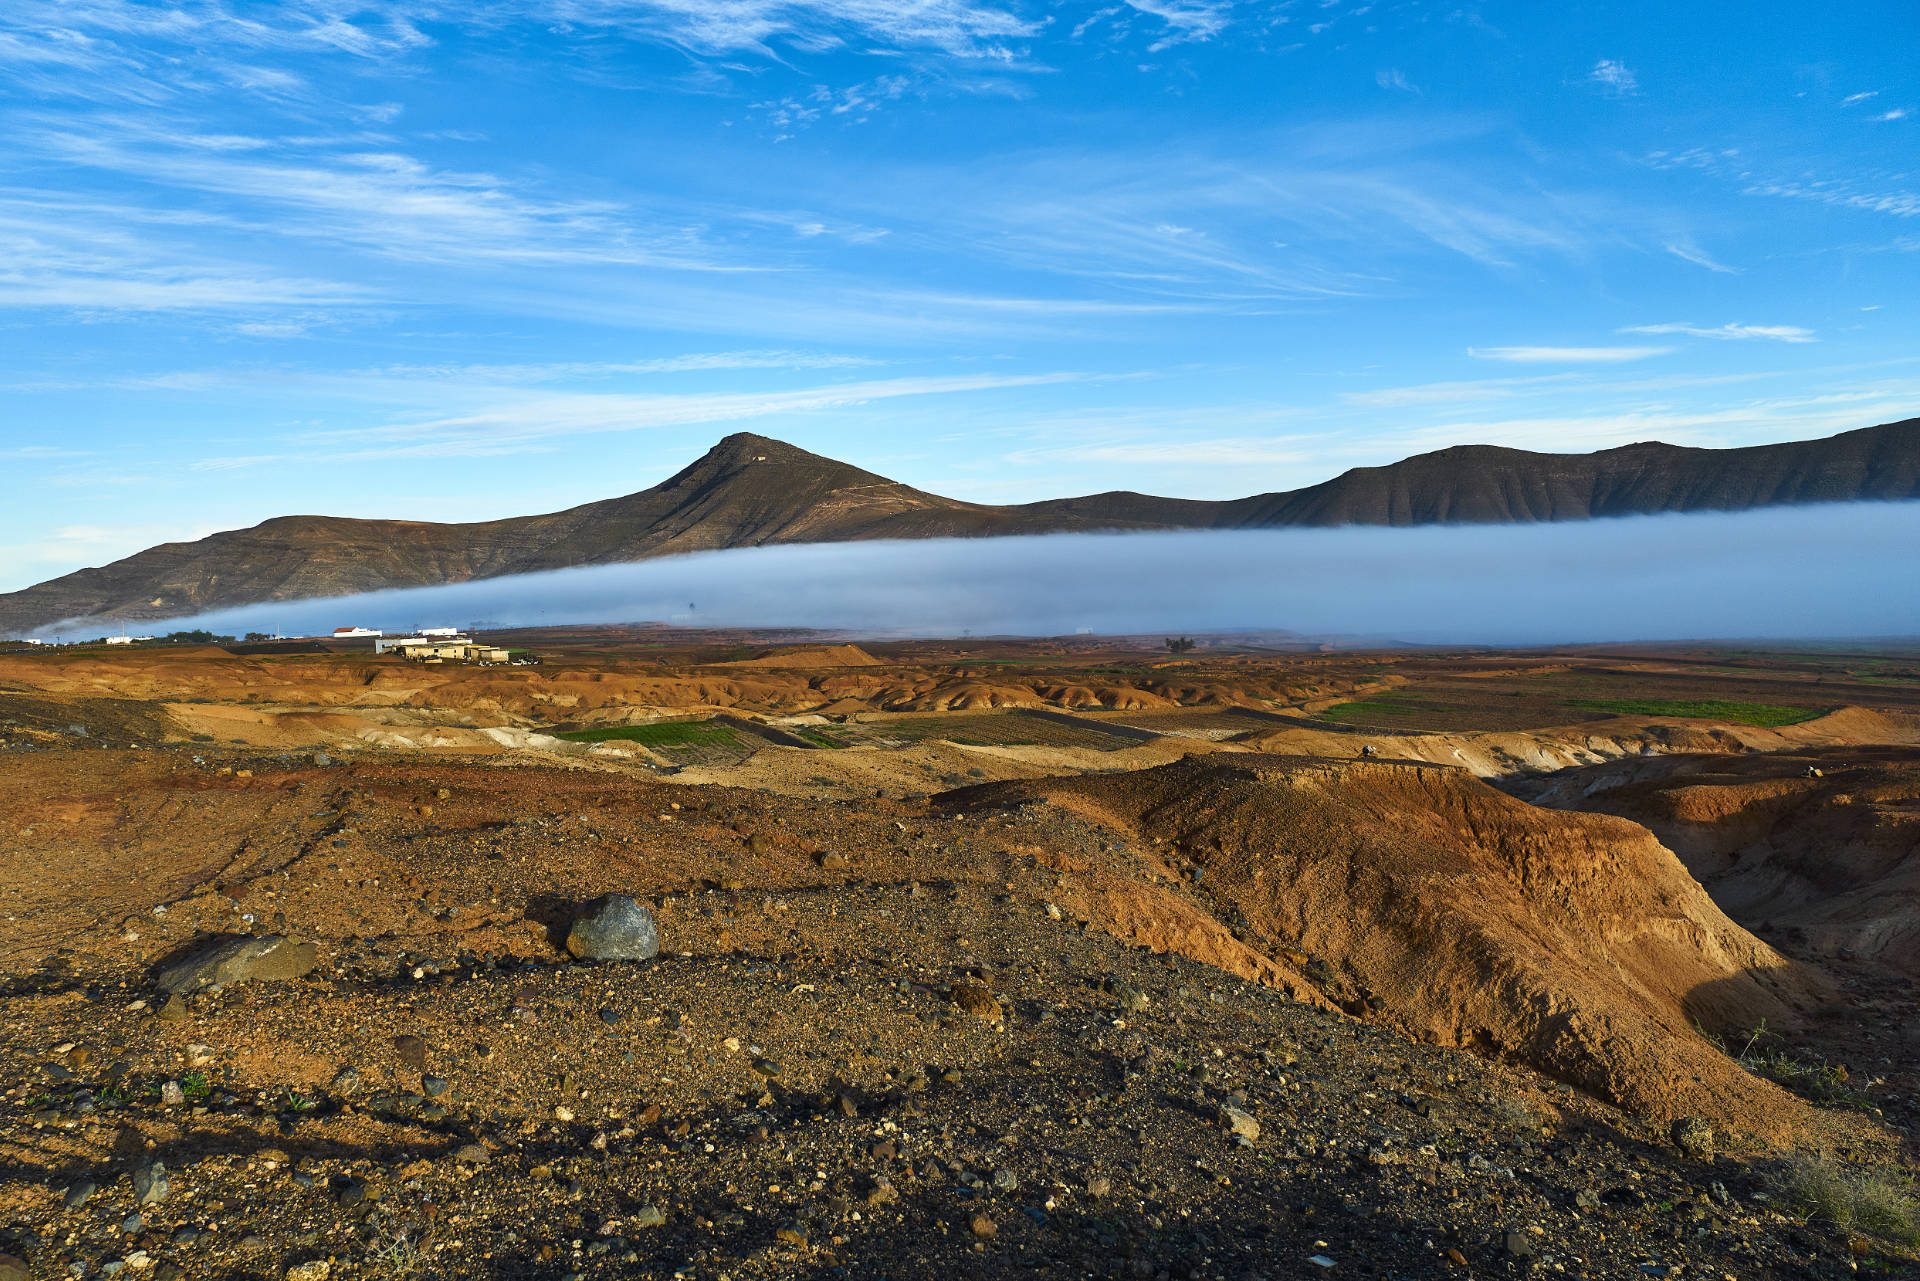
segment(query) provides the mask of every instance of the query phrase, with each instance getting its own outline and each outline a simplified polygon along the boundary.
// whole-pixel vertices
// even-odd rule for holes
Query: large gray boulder
[[[574,918],[565,942],[566,950],[576,958],[586,960],[646,960],[657,956],[660,949],[660,938],[657,926],[650,912],[626,895],[609,894],[591,902]]]
[[[296,942],[278,934],[254,936],[235,936],[215,940],[159,971],[155,983],[162,992],[185,996],[244,981],[298,979],[316,967],[318,951],[312,942]]]

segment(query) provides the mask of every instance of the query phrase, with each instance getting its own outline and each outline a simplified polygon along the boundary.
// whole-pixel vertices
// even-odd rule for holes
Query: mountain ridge
[[[1546,454],[1489,445],[1456,445],[1377,467],[1355,468],[1313,486],[1231,500],[1179,499],[1121,490],[1007,506],[972,503],[931,493],[772,438],[735,432],[664,481],[644,490],[548,513],[469,523],[290,515],[187,542],[161,544],[104,566],[79,570],[0,597],[0,633],[15,633],[69,619],[133,621],[174,617],[240,605],[437,584],[699,551],[773,544],[1073,532],[1375,525],[1526,523],[1690,511],[1729,511],[1817,502],[1920,499],[1920,417],[1811,440],[1729,449],[1706,449],[1646,441],[1585,454]]]

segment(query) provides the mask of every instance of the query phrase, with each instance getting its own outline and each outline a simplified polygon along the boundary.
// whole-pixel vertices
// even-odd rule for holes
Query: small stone
[[[1236,1136],[1250,1142],[1258,1141],[1261,1131],[1259,1123],[1253,1116],[1242,1109],[1231,1105],[1225,1105],[1218,1110],[1217,1119],[1222,1126]]]
[[[424,1069],[427,1060],[428,1048],[426,1042],[420,1036],[409,1034],[402,1034],[394,1037],[392,1043],[397,1056],[403,1065],[416,1070]]]
[[[31,1281],[31,1271],[26,1262],[18,1257],[8,1253],[0,1253],[0,1281]]]
[[[1097,1198],[1102,1198],[1110,1194],[1112,1188],[1111,1181],[1106,1175],[1094,1174],[1087,1179],[1085,1187],[1088,1195]]]
[[[562,1122],[571,1122],[576,1118],[572,1110],[563,1105],[557,1105],[552,1109],[555,1120]]]
[[[1003,1167],[994,1170],[991,1175],[990,1181],[994,1190],[1003,1194],[1010,1193],[1018,1189],[1020,1185],[1018,1177],[1012,1170]]]
[[[1120,1007],[1130,1012],[1142,1012],[1150,1006],[1150,1000],[1146,994],[1137,988],[1125,983],[1116,983],[1113,988],[1113,994]]]
[[[458,1163],[474,1165],[484,1165],[490,1162],[492,1154],[483,1146],[476,1143],[468,1143],[458,1148],[454,1154],[454,1158]]]
[[[449,1082],[437,1076],[428,1075],[422,1077],[421,1084],[422,1093],[429,1098],[437,1098],[446,1093],[449,1088]]]
[[[796,1246],[804,1246],[807,1242],[806,1232],[795,1224],[776,1229],[776,1238],[783,1243]]]
[[[350,1208],[359,1204],[366,1199],[366,1189],[362,1184],[356,1181],[349,1181],[340,1188],[336,1196],[336,1204],[342,1208]]]
[[[1508,1257],[1518,1260],[1532,1258],[1536,1252],[1533,1242],[1525,1231],[1520,1229],[1509,1229],[1503,1235],[1503,1249]]]
[[[1337,1265],[1333,1259],[1323,1254],[1316,1254],[1308,1257],[1307,1262],[1322,1269],[1332,1269]]]
[[[179,1024],[187,1021],[190,1012],[185,997],[176,994],[168,996],[165,1000],[159,1003],[154,1010],[153,1017],[158,1021],[169,1024]]]
[[[324,767],[331,765],[331,758],[326,752],[317,752],[312,755],[311,760],[315,766]]]
[[[161,1086],[161,1100],[163,1105],[171,1107],[183,1105],[186,1101],[183,1087],[178,1080],[168,1080]]]
[[[651,914],[627,895],[610,894],[593,901],[573,919],[565,942],[566,950],[576,958],[586,960],[647,960],[657,956],[660,949],[659,931]]]
[[[997,1233],[997,1227],[993,1220],[983,1214],[977,1214],[972,1217],[970,1224],[970,1230],[973,1236],[982,1240],[992,1239]]]
[[[830,851],[819,855],[819,866],[825,871],[844,871],[849,869],[850,863],[846,855],[838,852]]]
[[[68,1186],[63,1198],[63,1206],[68,1209],[77,1209],[84,1205],[98,1190],[98,1185],[92,1180],[82,1179]]]
[[[330,1274],[332,1266],[330,1260],[320,1259],[289,1265],[284,1272],[285,1281],[326,1281]]]
[[[993,1021],[1002,1018],[1002,1011],[991,989],[982,983],[968,981],[954,984],[950,993],[952,1002],[968,1013],[985,1020]]]
[[[1711,1161],[1715,1154],[1715,1135],[1710,1123],[1697,1116],[1687,1116],[1674,1121],[1670,1129],[1671,1141],[1684,1153],[1699,1160]]]
[[[296,979],[310,972],[318,963],[317,949],[312,942],[295,942],[279,934],[214,938],[191,955],[159,972],[154,982],[161,991],[178,997],[246,981],[266,980],[283,981]]]
[[[631,1217],[631,1222],[634,1226],[644,1228],[658,1227],[665,1223],[665,1214],[658,1208],[650,1203],[639,1208]]]
[[[343,1096],[351,1096],[360,1090],[363,1081],[357,1069],[351,1066],[347,1066],[340,1069],[332,1079],[330,1087],[334,1093]]]
[[[132,1182],[137,1204],[142,1206],[156,1204],[165,1199],[170,1191],[170,1185],[164,1165],[156,1160],[137,1167],[132,1176]]]

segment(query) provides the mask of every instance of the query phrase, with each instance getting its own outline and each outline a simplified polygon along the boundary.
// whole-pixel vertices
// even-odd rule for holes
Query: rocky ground
[[[1426,883],[1383,877],[1351,907],[1262,883],[1235,842],[1260,844],[1273,867],[1323,850],[1355,878],[1449,813],[1462,834],[1432,875],[1500,859],[1554,910],[1521,945],[1503,916],[1496,953],[1551,967],[1561,928],[1605,936],[1586,885],[1542,882],[1569,832],[1640,831],[1621,820],[1561,814],[1495,821],[1518,805],[1460,772],[1387,761],[1310,765],[1337,807],[1246,810],[1245,781],[1309,768],[1252,756],[1188,785],[1210,756],[1058,786],[1029,780],[934,795],[848,786],[877,776],[847,753],[791,753],[839,782],[769,790],[522,757],[275,751],[176,740],[137,703],[73,711],[112,732],[67,733],[68,702],[36,695],[0,756],[0,1277],[408,1278],[1065,1276],[1167,1278],[1571,1276],[1789,1278],[1913,1273],[1914,996],[1888,972],[1820,958],[1825,1005],[1751,1047],[1734,1027],[1692,1029],[1649,1016],[1663,1058],[1602,1046],[1608,1062],[1700,1064],[1631,1097],[1530,1064],[1527,1043],[1475,1038],[1468,1006],[1394,977],[1375,954],[1439,900]],[[600,961],[576,922],[605,893],[631,894],[658,925],[658,956]],[[1487,983],[1522,1023],[1529,1003],[1594,999],[1505,969]],[[1659,928],[1710,961],[1738,941],[1677,891],[1659,891],[1706,923]],[[216,975],[193,966],[220,940],[250,940]],[[1751,1078],[1738,1111],[1713,1112],[1728,1073]],[[1622,953],[1622,992],[1660,997]]]

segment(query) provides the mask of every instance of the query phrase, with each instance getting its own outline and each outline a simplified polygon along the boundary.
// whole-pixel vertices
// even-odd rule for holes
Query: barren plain
[[[1912,990],[1920,904],[1920,652],[1719,648],[1330,652],[1245,638],[1170,656],[1157,639],[852,643],[843,638],[603,629],[499,637],[526,666],[427,666],[326,645],[0,652],[0,1276],[247,1277],[1104,1277],[1822,1277],[1911,1271],[1920,1231],[1912,1190],[1920,1015]],[[614,893],[646,907],[661,935],[653,960],[579,960],[567,946],[589,904]],[[188,983],[176,977],[221,942],[256,959]]]

